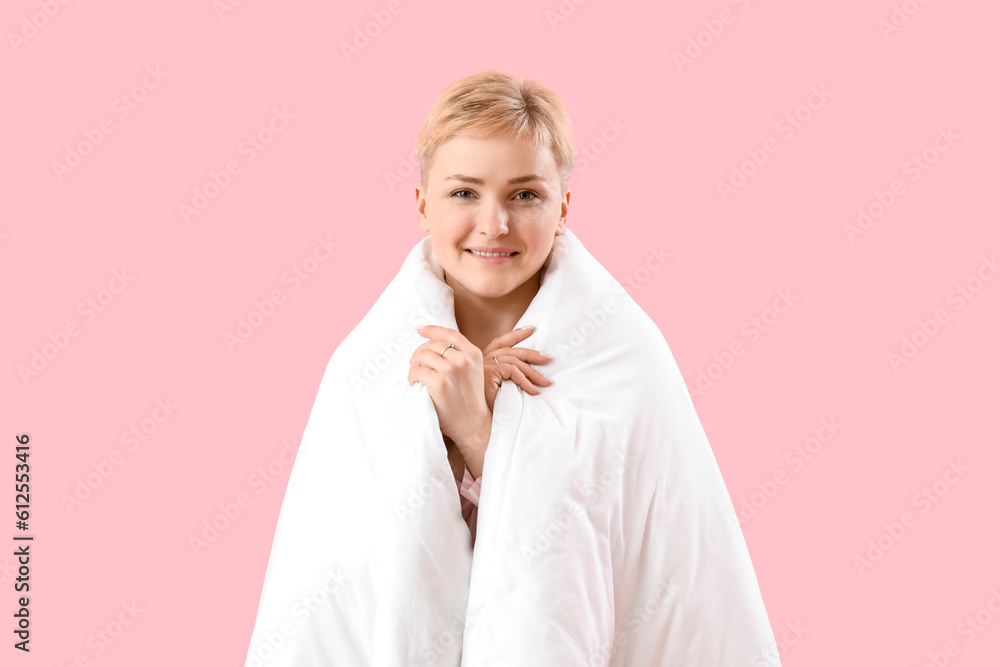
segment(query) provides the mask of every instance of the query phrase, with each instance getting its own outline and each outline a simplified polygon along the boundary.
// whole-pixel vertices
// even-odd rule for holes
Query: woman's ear
[[[566,219],[568,215],[568,206],[571,194],[568,190],[565,195],[564,199],[561,203],[561,215],[558,223],[557,224],[555,235],[560,235],[564,233],[565,229]]]
[[[425,212],[426,200],[419,186],[415,190],[417,202],[417,211],[419,228],[424,232],[429,232],[429,223]]]

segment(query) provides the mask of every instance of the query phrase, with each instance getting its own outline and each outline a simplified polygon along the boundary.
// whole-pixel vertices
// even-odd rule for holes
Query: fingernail
[[[522,327],[516,330],[518,331],[522,331],[532,329],[533,329],[536,327],[528,325],[530,326],[528,326]]]

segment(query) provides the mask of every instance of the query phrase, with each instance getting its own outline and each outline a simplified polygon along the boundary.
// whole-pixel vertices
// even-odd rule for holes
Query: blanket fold
[[[569,229],[555,239],[537,294],[515,327],[535,325],[535,332],[518,345],[548,353],[553,360],[536,368],[554,382],[534,396],[505,381],[494,403],[492,433],[484,464],[474,552],[432,401],[423,383],[406,383],[412,351],[425,340],[414,329],[427,323],[457,329],[452,291],[426,237],[416,245],[370,311],[334,352],[325,371],[284,495],[245,667],[565,667],[731,666],[756,664],[778,667],[772,633],[744,538],[716,461],[676,363],[659,329]]]

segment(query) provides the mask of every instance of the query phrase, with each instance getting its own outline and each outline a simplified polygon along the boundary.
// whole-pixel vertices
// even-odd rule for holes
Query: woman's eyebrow
[[[460,174],[456,174],[443,179],[446,180],[455,180],[480,185],[485,185],[485,180]],[[542,177],[534,174],[530,174],[513,178],[508,181],[508,185],[516,184],[533,181],[545,181]]]

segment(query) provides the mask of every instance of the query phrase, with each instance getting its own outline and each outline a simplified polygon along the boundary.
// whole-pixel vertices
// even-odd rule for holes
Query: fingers
[[[486,367],[490,370],[491,376],[489,380],[498,390],[501,382],[506,379],[509,379],[530,394],[535,395],[540,393],[538,390],[518,367],[512,364],[504,363],[500,364],[492,364]]]
[[[495,349],[491,351],[483,353],[484,360],[487,361],[491,360],[493,356],[503,355],[508,357],[512,356],[529,363],[544,364],[550,362],[552,358],[539,351],[527,348],[515,347],[504,347]]]
[[[472,346],[469,340],[457,330],[437,325],[427,325],[415,328],[418,334],[426,338],[446,341],[445,344],[452,343],[457,346],[466,348]]]
[[[468,363],[475,362],[477,366],[482,364],[483,358],[481,351],[470,342],[462,336],[460,341],[456,342],[437,338],[424,342],[416,348],[411,356],[410,363],[418,362],[423,365],[430,366],[439,370],[448,365],[440,363],[443,359],[449,361],[453,364],[457,363],[456,357],[460,357]],[[446,331],[450,330],[438,327]]]
[[[510,331],[496,338],[487,345],[483,352],[486,357],[488,349],[494,351],[506,347],[512,347],[517,343],[527,338],[534,332],[535,328],[531,326]]]
[[[551,382],[528,364],[548,364],[552,358],[539,351],[520,347],[516,348],[505,348],[493,351],[490,356],[484,355],[484,360],[487,364],[494,356],[499,360],[502,356],[505,362],[517,365],[529,378],[533,382],[547,386]]]
[[[421,366],[413,365],[408,372],[407,381],[411,387],[416,382],[421,382],[427,387],[429,379],[428,375],[431,371]]]
[[[525,348],[510,348],[509,351],[505,351],[505,354],[511,354],[529,363],[534,363],[541,364],[548,363],[552,358],[537,350]]]
[[[516,366],[511,365],[512,371],[511,369],[510,377],[516,384],[532,395],[536,395],[541,392],[532,384],[521,370]]]
[[[416,348],[418,351],[423,348],[435,349],[438,354],[451,343],[464,354],[476,352],[481,354],[478,348],[469,341],[465,336],[455,329],[436,325],[425,325],[415,329],[419,335],[432,340],[426,341]]]
[[[430,339],[416,348],[410,361],[412,367],[426,367],[442,373],[458,361],[453,355],[460,355],[468,360],[472,354],[487,373],[497,374],[495,384],[498,388],[504,379],[510,379],[527,392],[533,395],[540,393],[535,385],[548,386],[552,384],[550,380],[533,368],[530,364],[547,364],[552,358],[539,351],[513,346],[529,337],[536,329],[532,326],[516,329],[499,336],[481,351],[456,330],[435,325],[427,325],[416,329],[419,334]],[[455,344],[454,348],[446,347],[449,342]],[[497,363],[491,363],[493,356],[497,358]],[[500,363],[501,354],[504,358]]]
[[[468,372],[476,371],[481,372],[484,366],[481,354],[478,354],[478,350],[470,351],[460,350],[456,348],[448,348],[439,341],[429,343],[435,347],[420,346],[414,352],[410,362],[411,367],[417,366],[429,368],[443,375],[454,373],[464,374]],[[440,353],[442,349],[446,351],[444,355]]]
[[[516,357],[512,358],[506,356],[503,363],[513,366],[518,369],[521,373],[530,382],[544,386],[550,385],[553,382],[533,368],[527,363]]]
[[[426,367],[440,373],[444,372],[449,366],[449,362],[439,354],[427,348],[418,348],[413,354],[410,361],[411,368]],[[445,354],[460,354],[451,347]]]

